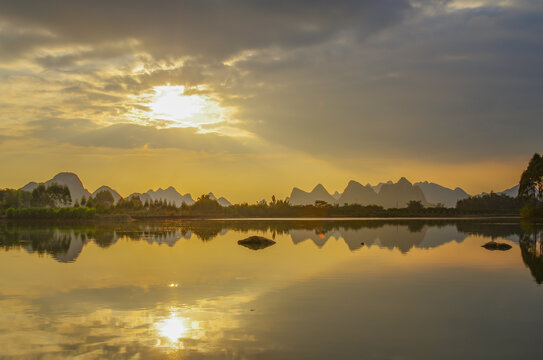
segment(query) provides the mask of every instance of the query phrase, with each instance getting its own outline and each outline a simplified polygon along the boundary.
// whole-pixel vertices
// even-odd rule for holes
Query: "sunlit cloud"
[[[228,116],[227,110],[221,107],[219,103],[208,95],[196,94],[187,94],[183,85],[165,85],[153,87],[153,94],[149,97],[144,95],[145,101],[142,105],[149,107],[149,112],[146,114],[151,122],[158,122],[165,121],[169,123],[168,127],[199,127],[206,124],[213,124],[226,121]]]

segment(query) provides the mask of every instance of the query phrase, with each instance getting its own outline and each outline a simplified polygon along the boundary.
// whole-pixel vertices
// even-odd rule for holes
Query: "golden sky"
[[[371,184],[406,177],[413,182],[429,180],[452,188],[459,186],[471,194],[492,190],[501,191],[516,184],[530,156],[541,148],[543,77],[543,26],[539,20],[543,7],[538,0],[496,1],[439,0],[361,1],[195,1],[169,2],[136,1],[50,2],[34,1],[1,3],[0,10],[0,187],[20,187],[31,181],[46,181],[62,170],[77,173],[91,192],[105,183],[124,195],[172,185],[183,193],[201,194],[211,191],[237,202],[287,196],[293,186],[308,190],[320,182],[330,191],[342,190],[350,179]]]

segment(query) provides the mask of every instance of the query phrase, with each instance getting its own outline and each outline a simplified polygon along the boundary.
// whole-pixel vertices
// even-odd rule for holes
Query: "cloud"
[[[4,143],[4,142],[13,138],[13,137],[0,134],[0,144]]]
[[[181,149],[212,153],[236,153],[249,151],[246,145],[247,140],[243,140],[214,133],[200,133],[194,128],[172,128],[160,129],[150,126],[124,123],[107,126],[100,126],[87,119],[64,119],[50,118],[29,122],[26,135],[35,138],[57,142],[56,143],[87,147],[98,147],[114,149],[136,149],[146,147],[150,149]]]
[[[15,2],[3,2],[0,6],[0,17],[18,26],[35,26],[50,31],[59,37],[59,41],[92,44],[131,39],[136,39],[152,54],[160,56],[190,56],[201,55],[224,57],[246,49],[256,49],[274,46],[289,48],[319,43],[346,31],[354,31],[361,39],[399,20],[410,7],[408,0],[383,0],[379,1],[363,0],[344,0],[331,2],[326,0],[304,0],[300,1],[280,0],[242,0],[224,1],[212,0],[164,1],[159,4],[150,0],[132,0],[80,2],[65,0],[47,2],[31,0],[22,4]]]
[[[543,92],[543,70],[539,65],[543,60],[543,23],[534,20],[543,15],[543,7],[537,9],[520,7],[496,9],[481,9],[419,17],[359,46],[347,48],[340,45],[303,49],[289,53],[290,61],[272,64],[254,58],[239,64],[241,70],[255,73],[253,81],[277,86],[251,90],[255,95],[240,104],[240,118],[260,120],[247,122],[249,130],[276,142],[337,161],[347,158],[361,158],[366,156],[401,157],[433,161],[460,162],[478,159],[528,155],[539,148],[538,134],[543,130],[543,108],[539,105]]]
[[[114,1],[77,2],[64,0],[54,1],[1,2],[0,17],[4,24],[0,39],[12,58],[23,55],[40,70],[27,70],[40,81],[38,90],[11,86],[4,102],[29,96],[31,100],[16,116],[27,121],[50,118],[32,123],[31,136],[63,143],[114,148],[186,148],[210,151],[248,151],[235,139],[215,134],[201,134],[193,129],[160,129],[128,123],[127,114],[143,105],[134,99],[156,86],[170,83],[215,96],[222,106],[232,106],[238,112],[230,125],[255,134],[259,139],[334,162],[370,157],[415,158],[424,161],[460,162],[524,155],[539,150],[539,135],[543,130],[541,99],[543,95],[543,6],[540,1],[448,1],[444,0],[392,1],[245,1],[164,1]]]

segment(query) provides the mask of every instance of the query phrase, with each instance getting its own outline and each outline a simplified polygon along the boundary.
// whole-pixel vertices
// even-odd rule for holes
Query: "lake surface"
[[[322,221],[206,221],[67,226],[40,224],[0,224],[0,358],[47,359],[66,358],[93,359],[393,359],[542,359],[543,285],[542,227],[503,220],[422,221],[410,220]],[[261,235],[275,240],[277,244],[257,250],[238,245],[237,241],[252,235]],[[513,246],[509,251],[490,251],[480,246],[493,239]]]

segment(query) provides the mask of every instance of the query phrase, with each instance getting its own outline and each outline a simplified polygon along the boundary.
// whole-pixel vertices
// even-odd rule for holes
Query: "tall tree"
[[[519,185],[519,192],[518,196],[524,199],[543,200],[543,159],[541,155],[537,153],[535,153],[530,161],[526,170],[522,174]]]
[[[31,205],[37,207],[51,207],[66,206],[70,204],[72,200],[70,192],[67,186],[63,186],[56,184],[52,184],[46,187],[46,186],[42,184],[32,191]]]

